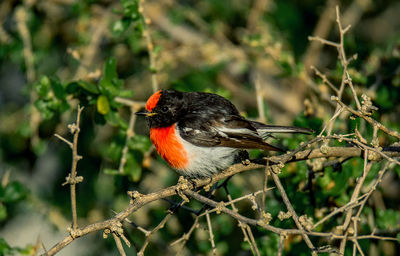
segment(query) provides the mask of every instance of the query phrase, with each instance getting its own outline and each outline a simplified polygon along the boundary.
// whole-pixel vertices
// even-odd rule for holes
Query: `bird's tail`
[[[314,133],[312,132],[314,131],[308,128],[289,126],[268,125],[259,122],[253,121],[252,123],[253,125],[257,130],[261,137],[266,138],[271,137],[272,132],[273,133],[295,133],[310,134]]]

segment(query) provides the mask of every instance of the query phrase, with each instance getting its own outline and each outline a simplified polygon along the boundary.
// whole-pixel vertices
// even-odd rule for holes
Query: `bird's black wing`
[[[206,147],[228,147],[246,149],[256,148],[266,150],[279,151],[283,151],[283,150],[264,142],[251,122],[238,115],[223,115],[219,113],[207,111],[210,113],[201,113],[197,112],[193,114],[187,114],[184,118],[179,121],[178,125],[181,137],[194,145]]]

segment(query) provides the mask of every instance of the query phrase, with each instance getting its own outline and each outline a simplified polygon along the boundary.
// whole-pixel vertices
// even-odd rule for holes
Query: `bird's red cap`
[[[152,111],[156,106],[158,102],[161,95],[162,90],[160,90],[156,92],[147,100],[145,107],[147,111]]]

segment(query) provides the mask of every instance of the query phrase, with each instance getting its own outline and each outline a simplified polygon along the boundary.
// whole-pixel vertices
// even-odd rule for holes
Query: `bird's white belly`
[[[218,172],[223,170],[227,168],[233,164],[236,156],[240,150],[235,148],[223,147],[202,147],[194,145],[181,138],[178,130],[176,133],[178,138],[184,145],[189,161],[187,166],[183,169],[177,169],[178,173],[185,176],[196,177],[209,177]]]

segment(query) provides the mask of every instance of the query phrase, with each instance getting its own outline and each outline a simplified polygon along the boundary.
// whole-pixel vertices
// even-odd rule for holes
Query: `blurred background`
[[[274,124],[310,127],[319,133],[324,123],[332,117],[335,107],[330,98],[334,93],[310,67],[315,67],[338,87],[342,76],[342,70],[336,49],[308,40],[308,36],[318,36],[334,41],[339,39],[334,6],[340,6],[342,24],[352,26],[344,41],[348,57],[358,55],[348,68],[358,95],[367,94],[379,109],[373,116],[388,127],[400,131],[400,2],[363,0],[344,1],[236,0],[152,0],[81,0],[1,0],[0,8],[0,254],[34,255],[42,241],[47,250],[66,235],[71,222],[69,186],[61,186],[71,169],[71,153],[69,147],[55,137],[55,133],[71,140],[67,125],[75,121],[77,105],[84,106],[78,149],[83,158],[78,165],[78,174],[85,178],[77,187],[78,221],[81,226],[109,218],[126,207],[129,201],[126,191],[133,190],[148,193],[175,184],[179,176],[152,150],[145,121],[141,117],[134,121],[134,136],[126,140],[131,109],[117,99],[128,98],[140,106],[154,92],[156,80],[158,88],[172,88],[183,91],[201,91],[217,93],[231,100],[245,116]],[[332,209],[348,202],[356,179],[362,171],[363,160],[351,159],[337,170],[330,168],[309,178],[310,163],[288,164],[280,176],[297,211],[311,216],[316,220]],[[375,228],[395,237],[400,228],[400,169],[398,165],[385,175],[382,187],[374,193],[364,211],[359,233],[368,234]],[[146,251],[148,255],[176,255],[176,247],[169,245],[189,230],[195,218],[188,212],[180,209],[153,238]],[[219,255],[252,255],[235,221],[225,215],[212,215],[215,239]],[[114,255],[118,253],[112,238],[103,239],[100,231],[73,242],[58,255]],[[255,171],[235,176],[228,185],[232,196],[237,197],[262,188],[263,171]],[[165,216],[170,203],[158,201],[147,206],[130,217],[135,223],[150,230]],[[184,255],[204,255],[212,253],[204,218],[183,250]],[[400,255],[399,243],[363,240],[361,245],[367,255]],[[279,237],[264,230],[253,229],[261,255],[276,255]],[[345,134],[357,127],[366,139],[372,138],[372,128],[356,118],[352,121],[342,117],[335,125],[334,132]],[[287,228],[292,226],[291,221],[281,222],[276,217],[280,210],[287,211],[276,191],[270,191],[265,206],[273,216],[272,225]],[[284,255],[309,255],[309,251],[300,236],[285,240]],[[133,246],[126,254],[134,256],[146,238],[133,225],[126,225],[125,231]],[[270,142],[292,149],[311,137],[297,135]],[[254,216],[249,201],[238,205],[242,213]],[[332,229],[343,220],[339,217],[321,226],[324,231]],[[380,134],[379,145],[389,145],[394,139]],[[120,169],[123,147],[128,147],[127,163]],[[351,93],[346,90],[342,101],[353,106]],[[382,164],[377,163],[368,181],[373,181]],[[250,151],[252,157],[261,157],[264,152]],[[224,191],[217,193],[217,198],[224,199]],[[190,206],[200,208],[200,204],[192,202]],[[316,239],[317,245],[325,242]]]

